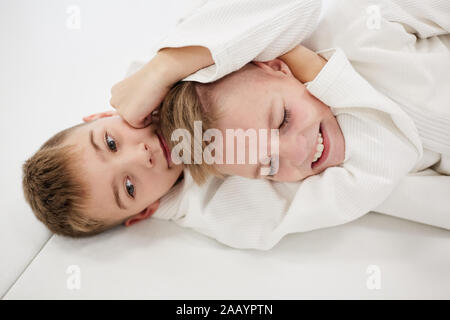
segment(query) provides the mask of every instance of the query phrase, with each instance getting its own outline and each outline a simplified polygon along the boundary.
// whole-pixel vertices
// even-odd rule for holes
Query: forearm
[[[189,47],[171,48],[164,48],[158,51],[157,55],[148,63],[143,67],[153,71],[155,71],[163,76],[163,81],[168,85],[172,85],[199,70],[214,64],[210,51],[207,48],[199,46],[187,46]]]
[[[151,112],[159,106],[167,93],[174,84],[182,79],[198,70],[211,65],[213,61],[208,49],[198,46],[189,46],[191,47],[169,48],[160,49],[156,56],[139,70],[130,76],[116,84],[112,87],[110,103],[125,120],[132,126],[138,128],[147,126],[151,120]]]
[[[194,73],[189,79],[197,82],[208,83],[217,80],[239,69],[253,60],[262,61],[271,60],[287,52],[309,36],[317,25],[321,7],[321,0],[229,0],[225,1],[207,1],[172,31],[155,48],[195,46],[200,46],[208,48],[214,58],[215,65],[205,72]]]
[[[324,58],[307,48],[300,45],[283,55],[279,58],[284,61],[289,67],[294,76],[300,81],[304,83],[308,82],[313,81],[325,65],[327,62]]]

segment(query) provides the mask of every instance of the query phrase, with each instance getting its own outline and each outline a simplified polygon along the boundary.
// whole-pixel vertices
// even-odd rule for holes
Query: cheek
[[[308,141],[306,137],[302,134],[302,130],[297,130],[293,129],[286,133],[280,137],[279,146],[280,164],[280,168],[282,164],[287,168],[294,167],[300,167],[307,160],[309,153],[310,148],[308,145]]]
[[[326,113],[331,111],[328,107],[319,100],[307,92],[301,95],[301,96],[294,100],[292,110],[292,117],[297,127],[303,127],[316,122],[323,118]]]
[[[141,174],[141,179],[142,183],[139,184],[136,191],[142,195],[141,201],[151,203],[159,199],[166,194],[172,187],[175,183],[179,175],[176,171],[165,174],[155,174],[150,171],[146,174]]]
[[[308,102],[307,101],[303,101],[303,103],[301,102],[293,108],[292,115],[293,124],[298,128],[303,128],[306,124],[311,122],[311,120],[315,118],[316,111],[314,107]]]

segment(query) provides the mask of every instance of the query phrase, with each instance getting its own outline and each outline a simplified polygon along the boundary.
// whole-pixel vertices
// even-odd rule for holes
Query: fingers
[[[162,102],[169,89],[165,84],[161,84],[162,79],[156,72],[140,71],[116,84],[111,89],[111,95],[110,104],[125,121],[134,128],[144,128],[151,124],[156,119],[151,114]]]
[[[109,110],[111,111],[107,111],[103,113],[103,117],[115,116],[119,114],[118,113],[116,110]]]
[[[125,119],[129,124],[135,128],[139,128],[138,129],[147,127],[148,126],[152,123],[152,119],[151,115],[149,115],[145,117],[138,121],[132,120],[134,119],[129,120]]]
[[[97,114],[91,114],[93,115],[86,116],[81,119],[85,122],[90,122],[98,119],[99,118]]]
[[[117,111],[113,110],[111,110],[107,111],[98,113],[95,113],[91,115],[83,117],[82,120],[85,122],[89,122],[103,118],[108,117],[114,116],[118,115]]]
[[[145,127],[149,126],[152,122],[152,118],[151,115],[147,115],[149,116],[145,117],[143,124],[144,128]]]

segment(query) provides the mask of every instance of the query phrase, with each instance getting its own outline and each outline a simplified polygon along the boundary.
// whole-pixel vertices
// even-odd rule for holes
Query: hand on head
[[[160,104],[169,90],[169,87],[162,83],[160,75],[154,71],[150,72],[144,67],[136,73],[114,85],[111,90],[111,96],[110,103],[120,116],[132,126],[136,128],[140,128],[148,126],[152,122],[151,114]]]

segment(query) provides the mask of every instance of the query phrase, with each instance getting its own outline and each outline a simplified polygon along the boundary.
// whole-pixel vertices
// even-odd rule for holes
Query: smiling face
[[[269,62],[251,64],[215,85],[211,87],[200,85],[198,90],[201,97],[208,93],[214,102],[211,107],[220,109],[220,116],[215,126],[221,130],[226,141],[226,129],[269,129],[279,129],[279,165],[277,173],[266,176],[260,176],[260,169],[271,165],[253,164],[219,164],[214,165],[221,173],[229,175],[237,175],[250,178],[266,178],[278,181],[299,181],[309,176],[318,174],[327,168],[341,164],[345,157],[344,137],[336,120],[329,107],[313,96],[307,91],[305,85],[298,81],[291,73],[287,65],[280,60],[276,59]],[[246,140],[246,154],[249,155],[249,142]],[[270,138],[268,144],[270,151]],[[234,143],[236,149],[237,140]]]
[[[155,126],[138,129],[133,128],[118,116],[100,118],[76,129],[64,143],[75,145],[81,154],[81,160],[82,176],[87,186],[89,197],[86,204],[87,209],[84,213],[91,218],[100,220],[112,224],[124,221],[127,226],[150,216],[158,207],[159,199],[169,191],[180,176],[183,166],[173,164],[167,157],[167,152]]]

